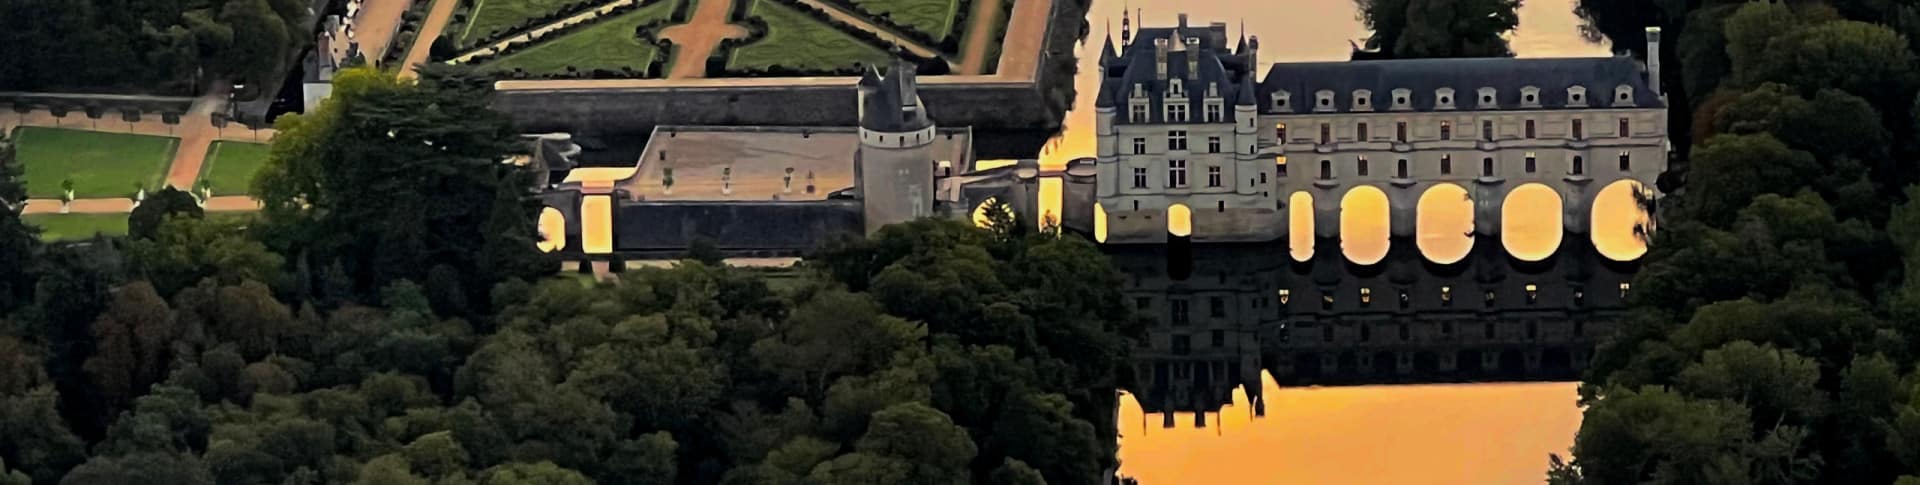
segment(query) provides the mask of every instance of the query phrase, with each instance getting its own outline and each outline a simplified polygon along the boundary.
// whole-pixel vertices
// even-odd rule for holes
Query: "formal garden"
[[[254,175],[266,164],[268,157],[268,146],[264,144],[228,141],[215,141],[209,149],[199,175],[197,185],[210,188],[215,196],[242,195],[248,193]]]
[[[17,156],[27,172],[25,177],[29,198],[61,199],[70,185],[74,198],[130,197],[140,188],[151,191],[162,185],[172,158],[179,143],[179,138],[148,135],[86,131],[73,129],[28,126],[17,128],[12,137],[18,148]]]
[[[49,242],[78,240],[91,238],[97,235],[115,236],[126,235],[128,226],[128,213],[74,213],[72,214],[31,214],[21,216],[23,221],[40,229],[40,240]]]
[[[504,79],[665,78],[676,52],[687,50],[707,57],[680,61],[705,63],[705,77],[735,77],[853,75],[862,67],[888,62],[896,50],[916,64],[923,75],[946,74],[964,61],[966,45],[976,36],[994,36],[982,55],[997,57],[1012,1],[1001,1],[990,22],[978,27],[968,20],[975,0],[660,0],[627,2],[623,0],[470,0],[459,8],[434,50],[437,59],[476,64]],[[659,37],[668,27],[689,26],[689,14],[705,2],[728,2],[726,23],[699,23],[695,28],[745,29],[747,35],[704,33],[691,36],[695,43],[715,42],[690,49]],[[544,31],[538,30],[578,15],[581,21]],[[987,59],[975,74],[992,72],[994,61]],[[490,49],[504,40],[507,47],[496,52]],[[606,14],[590,11],[615,5]]]
[[[803,13],[794,7],[772,0],[753,0],[746,15],[751,29],[760,37],[734,49],[725,66],[728,71],[781,67],[801,71],[829,71],[859,64],[866,65],[885,64],[890,54],[883,48],[855,37],[825,21]]]

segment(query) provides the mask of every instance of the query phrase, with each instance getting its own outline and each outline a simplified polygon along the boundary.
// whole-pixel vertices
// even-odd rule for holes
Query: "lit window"
[[[1630,152],[1624,150],[1619,153],[1618,162],[1619,171],[1630,171],[1631,159]]]
[[[1619,296],[1624,299],[1627,295],[1630,289],[1630,283],[1623,282],[1618,285],[1619,291]]]
[[[1371,292],[1370,288],[1360,288],[1360,301],[1363,306],[1371,304]]]
[[[1528,173],[1535,173],[1537,169],[1536,163],[1537,159],[1534,152],[1527,152],[1525,155],[1525,171]]]
[[[1451,290],[1451,286],[1441,286],[1440,298],[1443,304],[1450,305],[1452,301]]]
[[[1278,300],[1281,305],[1287,305],[1290,300],[1290,289],[1279,289],[1278,292]]]
[[[1538,298],[1538,287],[1534,284],[1528,284],[1524,286],[1527,296],[1527,303],[1532,304],[1537,302]]]
[[[1275,125],[1275,139],[1279,144],[1283,144],[1287,143],[1287,128],[1285,123],[1280,123]]]
[[[1361,177],[1365,177],[1369,175],[1369,162],[1365,156],[1362,155],[1357,158],[1357,175]]]
[[[1450,154],[1443,154],[1440,162],[1441,175],[1451,175],[1452,161]]]
[[[1451,140],[1452,136],[1452,127],[1450,121],[1442,121],[1440,125],[1440,134],[1439,136],[1441,140]]]

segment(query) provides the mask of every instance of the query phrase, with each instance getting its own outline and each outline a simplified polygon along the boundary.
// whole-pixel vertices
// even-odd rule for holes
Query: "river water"
[[[1235,390],[1233,404],[1205,418],[1202,426],[1191,413],[1176,413],[1169,428],[1162,415],[1145,413],[1131,395],[1123,398],[1119,416],[1121,473],[1149,484],[1494,484],[1542,483],[1549,453],[1565,454],[1581,420],[1574,383],[1510,383],[1283,388],[1262,372],[1266,415],[1255,417],[1243,391]],[[1169,26],[1184,12],[1193,24],[1227,21],[1236,37],[1244,19],[1245,33],[1261,38],[1261,63],[1343,60],[1366,34],[1351,0],[1232,0],[1122,1],[1096,0],[1088,18],[1093,33],[1080,51],[1079,98],[1060,137],[1048,145],[1042,162],[1056,167],[1073,158],[1094,155],[1092,93],[1098,92],[1097,60],[1102,35],[1118,36],[1122,12],[1133,7],[1143,13],[1134,26]],[[1512,38],[1513,49],[1522,57],[1604,56],[1608,48],[1584,40],[1570,0],[1529,0],[1520,10],[1521,26]],[[1598,201],[1595,222],[1620,214],[1630,230],[1632,196],[1622,194],[1623,201]],[[1637,238],[1604,234],[1596,227],[1597,246],[1635,246],[1625,251],[1644,251]],[[1559,238],[1557,213],[1547,232]],[[1385,248],[1358,248],[1365,253]]]

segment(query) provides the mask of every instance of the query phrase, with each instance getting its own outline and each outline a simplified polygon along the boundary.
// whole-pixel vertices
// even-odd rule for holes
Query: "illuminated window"
[[[1443,305],[1450,306],[1452,302],[1451,287],[1449,286],[1443,286],[1440,290],[1440,299]]]
[[[1322,300],[1322,310],[1332,310],[1334,303],[1334,297],[1331,295],[1323,295]]]
[[[1496,293],[1492,291],[1486,291],[1484,294],[1484,299],[1486,306],[1491,307],[1495,304],[1496,300]]]
[[[1525,153],[1524,166],[1526,173],[1535,173],[1537,168],[1537,159],[1534,152],[1529,152]]]
[[[1370,288],[1360,288],[1359,292],[1360,302],[1363,307],[1371,304],[1371,292]]]
[[[1275,125],[1275,139],[1279,144],[1283,144],[1287,143],[1287,127],[1285,123],[1279,123]]]
[[[1284,306],[1288,304],[1290,300],[1290,289],[1280,289],[1277,294],[1278,298],[1279,304]]]
[[[1630,289],[1630,283],[1623,282],[1618,285],[1620,298],[1626,298],[1628,293]]]
[[[1527,296],[1527,303],[1530,304],[1536,303],[1538,299],[1538,287],[1534,284],[1528,284],[1524,286]]]
[[[1288,165],[1285,161],[1285,157],[1276,157],[1277,177],[1284,177],[1288,176]]]
[[[1452,136],[1452,127],[1450,121],[1442,121],[1439,130],[1439,136],[1441,140],[1451,140]]]
[[[1369,175],[1369,161],[1363,154],[1357,158],[1357,175],[1361,177],[1365,177]]]
[[[1398,294],[1399,307],[1402,309],[1410,308],[1410,297],[1408,293],[1404,291],[1400,291]]]
[[[1452,160],[1450,154],[1443,154],[1440,161],[1440,169],[1442,175],[1450,175],[1452,170]]]

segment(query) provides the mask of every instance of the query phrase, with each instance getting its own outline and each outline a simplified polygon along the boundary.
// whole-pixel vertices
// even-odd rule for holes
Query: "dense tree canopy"
[[[195,80],[205,84],[217,79],[251,83],[272,83],[271,74],[290,62],[289,53],[308,41],[309,2],[302,0],[75,0],[67,1],[0,1],[0,45],[7,46],[6,55],[0,57],[0,90],[145,92],[164,94],[196,94]]]
[[[1519,20],[1517,12],[1522,0],[1356,0],[1363,22],[1372,32],[1365,47],[1386,58],[1508,57],[1514,55],[1504,35],[1518,26]]]
[[[1904,33],[1912,10],[1902,2],[1668,2],[1660,18],[1681,29],[1676,53],[1685,81],[1678,87],[1696,102],[1673,106],[1696,120],[1684,184],[1660,203],[1662,227],[1633,284],[1632,313],[1623,332],[1599,348],[1581,390],[1588,409],[1569,463],[1555,459],[1548,479],[1555,483],[1888,483],[1920,480],[1920,416],[1912,402],[1920,392],[1920,305],[1920,209],[1911,161],[1917,147],[1912,138],[1916,61]],[[1583,6],[1597,26],[1618,25],[1604,18],[1631,13],[1588,1]]]

